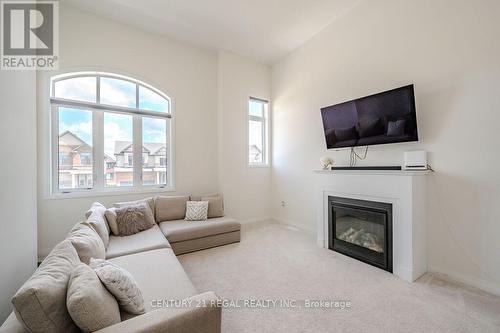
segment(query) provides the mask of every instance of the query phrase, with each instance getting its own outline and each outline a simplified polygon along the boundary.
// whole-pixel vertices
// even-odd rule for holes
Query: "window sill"
[[[270,164],[248,164],[247,167],[250,168],[270,168]]]
[[[67,193],[54,193],[46,195],[44,199],[49,200],[56,200],[76,198],[98,197],[111,196],[133,195],[136,194],[159,193],[168,192],[175,192],[175,186],[168,186],[162,188],[158,187],[144,188],[131,188],[111,190],[87,190],[75,191]]]

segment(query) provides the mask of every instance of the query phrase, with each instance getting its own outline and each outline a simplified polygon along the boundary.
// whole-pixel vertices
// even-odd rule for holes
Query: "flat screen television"
[[[413,84],[406,86],[323,108],[321,110],[327,149],[405,142],[418,141],[417,125],[414,92]]]

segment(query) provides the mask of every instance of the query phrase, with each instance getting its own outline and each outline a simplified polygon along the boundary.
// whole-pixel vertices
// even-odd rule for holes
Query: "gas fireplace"
[[[333,250],[390,272],[393,272],[392,251],[392,204],[386,203],[331,196],[328,197],[329,240],[329,248]]]

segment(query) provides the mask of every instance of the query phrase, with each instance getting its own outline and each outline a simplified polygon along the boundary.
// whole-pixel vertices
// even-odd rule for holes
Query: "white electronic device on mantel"
[[[428,168],[427,157],[427,152],[425,151],[410,151],[404,153],[404,159],[402,169],[410,171],[411,170],[427,170]]]

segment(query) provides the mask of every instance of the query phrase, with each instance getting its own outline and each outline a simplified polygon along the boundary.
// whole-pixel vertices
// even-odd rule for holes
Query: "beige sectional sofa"
[[[121,311],[121,322],[96,331],[99,332],[220,332],[222,311],[218,297],[211,291],[200,293],[194,287],[177,259],[176,255],[240,241],[240,224],[233,219],[226,217],[209,218],[205,221],[185,221],[179,218],[183,213],[182,206],[190,197],[159,197],[149,201],[155,213],[156,225],[149,229],[130,236],[121,237],[110,235],[110,230],[105,217],[105,207],[95,202],[86,214],[87,220],[76,225],[65,240],[58,245],[46,258],[34,274],[13,298],[14,310],[1,327],[0,332],[29,332],[28,327],[34,332],[57,332],[78,331],[67,311],[65,293],[69,277],[68,269],[82,262],[88,261],[90,257],[108,260],[128,271],[136,281],[142,293],[146,310],[145,314],[135,316]],[[171,300],[191,300],[191,306],[173,307],[160,306]],[[86,235],[93,240],[86,243]],[[166,217],[170,220],[158,220]]]

